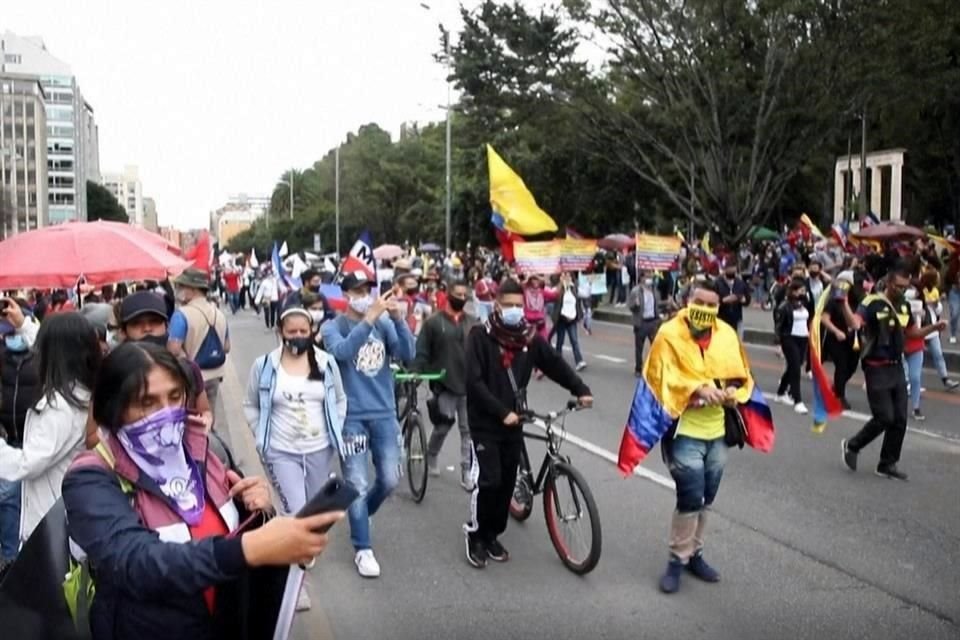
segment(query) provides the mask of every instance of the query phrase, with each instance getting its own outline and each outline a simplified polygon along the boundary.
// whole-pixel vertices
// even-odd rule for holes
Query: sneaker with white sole
[[[949,343],[952,344],[957,344],[957,339],[955,336],[951,336],[949,339]]]
[[[355,557],[355,562],[358,572],[362,577],[369,578],[376,578],[380,576],[381,572],[380,566],[377,561],[371,549],[363,549],[356,552]]]
[[[471,476],[471,470],[466,468],[461,469],[461,479],[460,483],[463,489],[468,492],[472,492],[475,488],[475,484]]]
[[[582,362],[577,363],[575,367],[576,371],[580,371],[584,370],[587,366],[587,363],[584,361],[580,361]]]
[[[775,402],[781,404],[790,405],[794,404],[792,399],[786,394],[783,394],[775,396]]]
[[[800,415],[804,415],[808,414],[808,410],[803,402],[797,402],[794,406],[794,412]]]

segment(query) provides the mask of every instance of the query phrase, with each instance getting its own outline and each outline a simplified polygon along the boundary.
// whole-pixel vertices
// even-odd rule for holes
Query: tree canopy
[[[112,193],[104,187],[92,181],[87,181],[86,185],[87,203],[87,221],[104,220],[128,223],[129,219],[125,210]]]

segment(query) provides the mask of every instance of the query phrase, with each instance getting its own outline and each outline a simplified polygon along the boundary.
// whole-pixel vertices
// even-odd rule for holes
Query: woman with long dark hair
[[[0,439],[0,478],[10,481],[22,480],[22,502],[19,539],[23,543],[60,496],[61,482],[74,455],[83,449],[85,427],[91,392],[101,359],[101,347],[94,327],[78,312],[53,314],[41,325],[35,346],[42,396],[26,417],[22,449],[12,448]]]
[[[254,531],[238,532],[242,508],[250,513],[270,509],[269,485],[261,478],[240,478],[211,451],[205,427],[188,422],[186,405],[191,376],[181,362],[162,346],[141,342],[127,342],[114,349],[103,362],[93,397],[93,414],[101,429],[102,442],[95,451],[85,451],[75,458],[62,483],[70,537],[87,555],[97,588],[89,613],[93,640],[119,638],[197,640],[219,639],[216,603],[248,567],[279,566],[311,562],[327,545],[326,535],[317,531],[343,517],[343,512],[303,518],[276,517]]]

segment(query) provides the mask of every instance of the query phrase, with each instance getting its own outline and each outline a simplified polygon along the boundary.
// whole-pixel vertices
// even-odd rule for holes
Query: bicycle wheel
[[[551,541],[560,559],[569,570],[579,575],[587,574],[595,568],[600,558],[602,541],[599,515],[595,500],[583,476],[573,467],[566,463],[557,463],[548,474],[543,499],[544,514]]]
[[[408,481],[414,502],[420,503],[424,498],[428,478],[427,459],[427,442],[424,428],[418,414],[413,414],[408,417],[405,431],[406,467]]]
[[[512,517],[517,521],[522,522],[528,519],[532,511],[534,494],[533,489],[533,481],[529,461],[525,447],[524,448],[515,483],[514,491],[511,500],[509,510]]]

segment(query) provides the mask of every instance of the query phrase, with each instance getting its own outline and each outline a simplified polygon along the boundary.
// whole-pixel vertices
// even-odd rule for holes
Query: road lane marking
[[[614,363],[620,364],[624,364],[627,362],[625,359],[601,354],[596,354],[592,356],[601,360],[608,361]]]

